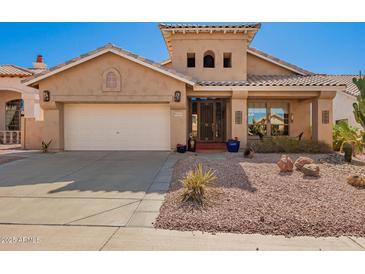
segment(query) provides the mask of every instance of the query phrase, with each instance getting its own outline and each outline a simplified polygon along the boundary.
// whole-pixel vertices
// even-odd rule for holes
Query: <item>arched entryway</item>
[[[10,90],[0,90],[0,140],[0,144],[20,144],[21,140],[21,117],[23,110],[23,106],[22,93]]]
[[[22,99],[17,99],[6,102],[5,107],[5,130],[10,131],[19,131],[20,129],[21,119],[21,115],[23,103]]]

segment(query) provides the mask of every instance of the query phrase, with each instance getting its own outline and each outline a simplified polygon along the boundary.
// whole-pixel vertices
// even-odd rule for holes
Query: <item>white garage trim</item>
[[[64,104],[64,140],[65,150],[170,150],[170,109],[169,104]]]

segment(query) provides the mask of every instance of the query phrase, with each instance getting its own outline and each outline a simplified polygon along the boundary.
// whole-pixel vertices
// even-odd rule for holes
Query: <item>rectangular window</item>
[[[195,53],[187,53],[187,67],[195,67]]]
[[[266,103],[262,102],[249,102],[248,105],[248,134],[251,136],[255,136],[266,135],[267,127],[267,112]]]
[[[289,134],[289,108],[288,103],[284,103],[278,102],[276,103],[271,103],[270,106],[270,113],[271,135],[273,136],[288,136]]]
[[[248,102],[248,134],[251,136],[263,136],[267,135],[274,136],[289,136],[289,103],[283,102]]]
[[[336,120],[336,124],[343,123],[349,124],[348,123],[348,119],[338,119],[340,120]]]
[[[230,53],[224,53],[223,60],[224,68],[231,68],[232,66],[232,54]]]

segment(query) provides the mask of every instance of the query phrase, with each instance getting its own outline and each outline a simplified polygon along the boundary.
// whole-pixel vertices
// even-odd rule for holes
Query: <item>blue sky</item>
[[[48,66],[53,66],[94,49],[110,42],[138,54],[156,61],[164,60],[168,55],[162,36],[158,28],[158,23],[0,23],[0,64],[14,64],[27,67],[32,66],[32,62],[39,53],[43,55]],[[261,29],[257,34],[251,46],[294,64],[314,72],[335,74],[356,73],[360,70],[365,71],[365,23],[263,23]]]

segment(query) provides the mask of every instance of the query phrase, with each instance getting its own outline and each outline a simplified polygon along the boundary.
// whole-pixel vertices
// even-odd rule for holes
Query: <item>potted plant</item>
[[[239,151],[240,146],[240,142],[237,137],[234,137],[234,139],[229,139],[226,143],[227,148],[228,152],[235,152],[235,153]]]
[[[187,146],[182,144],[177,144],[176,149],[178,153],[185,153],[187,150]]]

